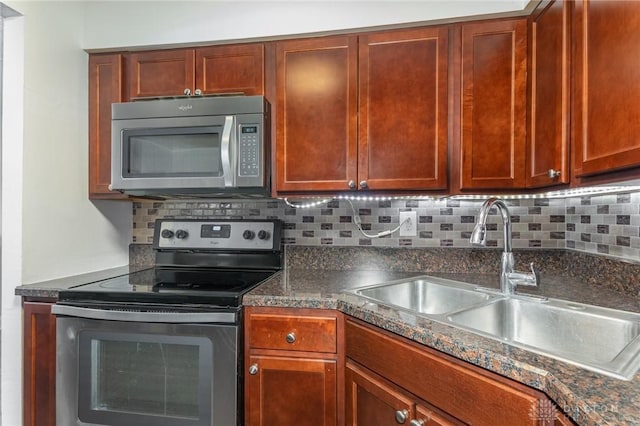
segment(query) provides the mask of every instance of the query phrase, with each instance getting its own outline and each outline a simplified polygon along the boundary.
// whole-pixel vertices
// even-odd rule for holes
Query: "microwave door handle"
[[[234,148],[235,136],[235,116],[226,116],[222,134],[221,147],[221,158],[224,183],[224,187],[233,187],[235,184],[235,152]]]

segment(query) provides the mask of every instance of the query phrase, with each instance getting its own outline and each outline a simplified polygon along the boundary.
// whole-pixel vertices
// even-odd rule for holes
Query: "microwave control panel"
[[[239,141],[239,175],[248,177],[259,176],[260,172],[260,164],[261,160],[260,155],[260,127],[255,124],[240,124]]]

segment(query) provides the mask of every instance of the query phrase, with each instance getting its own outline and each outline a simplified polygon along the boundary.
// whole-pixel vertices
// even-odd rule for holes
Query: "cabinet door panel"
[[[462,25],[462,96],[461,189],[503,188],[522,188],[525,184],[525,174],[526,80],[526,20],[510,20]]]
[[[279,42],[276,47],[277,67],[277,123],[276,160],[277,174],[276,185],[277,191],[348,190],[348,180],[356,180],[357,160],[357,64],[356,37],[331,37],[319,39],[302,40]]]
[[[110,191],[108,187],[111,182],[111,104],[123,101],[123,62],[121,54],[110,54],[104,55],[90,55],[89,62],[89,190],[89,198],[93,199],[108,198],[127,198],[127,196],[115,191]]]
[[[538,187],[569,182],[568,154],[569,142],[569,64],[570,46],[569,35],[570,2],[553,1],[540,13],[532,17],[530,30],[531,44],[531,69],[530,73],[531,83],[531,109],[529,139],[527,187]],[[556,177],[548,177],[549,170],[559,171],[560,175]]]
[[[632,167],[640,165],[640,102],[640,56],[636,55],[640,41],[640,1],[588,1],[575,1],[574,37],[575,43],[574,74],[575,78],[574,91],[574,172],[576,176],[585,176]]]
[[[128,72],[129,98],[146,97],[175,96],[183,95],[185,88],[194,91],[195,82],[194,61],[194,49],[177,49],[131,53],[128,57]]]
[[[353,363],[347,362],[346,371],[346,425],[351,426],[386,426],[397,425],[396,412],[406,412],[407,420],[413,416],[415,404],[411,397],[399,391],[363,370]]]
[[[264,46],[260,44],[246,44],[248,45],[216,46],[196,49],[195,53],[196,67],[196,82],[195,87],[202,90],[203,94],[209,94],[241,92],[246,95],[260,95],[264,93],[264,72]]]
[[[443,189],[447,187],[447,106],[448,29],[443,27],[364,35],[359,39],[359,86],[360,90],[359,127],[359,156],[358,181],[366,181],[369,189]]]
[[[255,365],[258,369],[257,374],[246,374],[247,397],[246,403],[247,424],[253,426],[287,425],[336,426],[337,384],[337,366],[335,360],[267,356],[250,356],[248,365]]]
[[[51,314],[51,303],[24,302],[23,307],[24,322],[23,345],[23,381],[24,385],[23,404],[24,425],[29,426],[52,426],[56,424],[55,415],[56,395],[55,391],[56,377],[56,323],[55,316]]]

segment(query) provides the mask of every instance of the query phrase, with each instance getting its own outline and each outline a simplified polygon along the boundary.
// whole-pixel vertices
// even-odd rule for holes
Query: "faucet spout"
[[[500,282],[500,289],[503,294],[510,295],[514,294],[516,285],[527,285],[536,286],[538,281],[538,275],[531,264],[531,273],[522,273],[513,271],[515,262],[512,251],[512,236],[511,217],[508,207],[504,201],[493,197],[486,200],[481,206],[477,221],[470,238],[470,243],[475,246],[486,246],[486,222],[491,208],[495,206],[500,214],[503,223],[504,237],[504,248],[501,259]]]
[[[503,200],[494,197],[486,200],[481,206],[477,222],[471,235],[470,242],[472,245],[479,246],[486,246],[486,224],[487,218],[492,207],[496,207],[502,218],[504,233],[504,252],[511,252],[512,248],[511,239],[512,241],[511,219],[508,207]]]

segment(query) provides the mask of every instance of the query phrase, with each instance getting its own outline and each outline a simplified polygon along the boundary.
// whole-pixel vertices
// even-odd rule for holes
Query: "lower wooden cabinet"
[[[344,365],[342,337],[342,315],[335,311],[308,309],[267,308],[247,307],[245,313],[245,359],[244,363],[245,387],[244,395],[245,415],[244,424],[252,426],[285,425],[332,426],[343,424],[343,399]]]
[[[357,320],[347,319],[345,323],[346,383],[346,424],[350,426],[407,424],[412,426],[473,424],[477,425],[568,425],[572,423],[555,406],[545,394],[521,384]]]
[[[401,389],[377,375],[350,361],[346,362],[346,425],[383,426],[401,424],[408,424],[415,426],[459,425],[460,423],[420,401],[416,397],[405,392]]]
[[[56,366],[56,323],[55,316],[51,314],[51,307],[54,303],[40,302],[32,302],[24,301],[23,307],[23,425],[28,426],[55,426],[56,422],[55,400]]]

